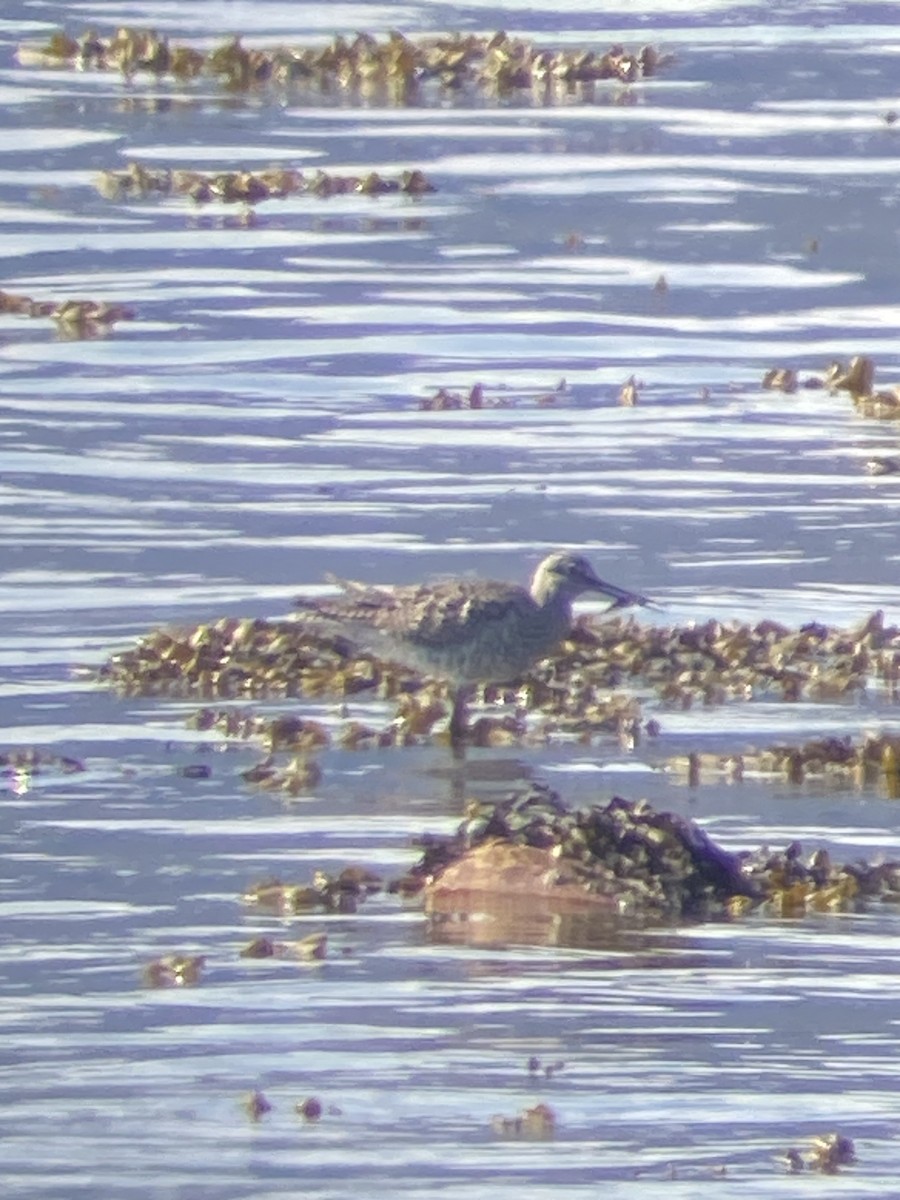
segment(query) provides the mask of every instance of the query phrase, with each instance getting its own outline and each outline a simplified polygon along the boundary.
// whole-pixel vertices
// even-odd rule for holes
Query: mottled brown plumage
[[[612,608],[650,603],[646,598],[602,581],[584,557],[559,551],[545,558],[536,569],[529,589],[503,582],[457,580],[392,588],[336,580],[344,595],[296,602],[309,618],[336,628],[364,648],[411,667],[426,676],[447,680],[456,690],[450,735],[457,741],[464,730],[466,689],[474,683],[513,681],[554,650],[571,628],[573,600],[582,593],[595,592],[610,598]]]

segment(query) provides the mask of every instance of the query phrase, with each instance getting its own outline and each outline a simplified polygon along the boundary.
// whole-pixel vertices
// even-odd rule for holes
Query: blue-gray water
[[[0,315],[0,706],[4,743],[82,757],[85,773],[8,777],[0,801],[0,1060],[3,1194],[15,1198],[426,1197],[658,1196],[806,1195],[811,1181],[781,1173],[774,1156],[833,1129],[855,1139],[859,1164],[822,1185],[845,1196],[891,1196],[898,1169],[898,920],[893,911],[651,932],[582,949],[458,945],[431,934],[417,905],[375,896],[353,916],[250,917],[236,898],[250,881],[270,873],[299,879],[353,860],[395,874],[413,861],[412,834],[453,828],[462,802],[503,778],[549,781],[571,804],[640,795],[695,817],[730,846],[826,845],[836,857],[897,855],[898,809],[875,789],[706,784],[692,792],[651,766],[671,753],[899,726],[898,713],[875,695],[853,705],[754,704],[662,714],[652,761],[609,743],[470,753],[462,769],[440,749],[323,753],[321,784],[292,803],[248,790],[238,773],[259,756],[185,728],[194,703],[118,699],[76,673],[157,623],[279,613],[328,571],[387,583],[455,571],[523,579],[548,547],[583,548],[605,576],[659,598],[669,620],[739,617],[852,624],[878,608],[899,621],[897,476],[867,476],[866,459],[898,453],[898,425],[857,415],[846,393],[761,391],[763,370],[781,364],[820,374],[830,359],[871,354],[885,386],[898,381],[900,157],[894,4],[635,3],[616,15],[584,6],[252,3],[8,3],[0,14],[0,288],[44,299],[90,296],[137,309],[107,340],[61,341],[50,322]],[[499,102],[451,97],[405,109],[273,92],[229,97],[209,81],[187,85],[16,65],[15,47],[61,26],[110,32],[120,23],[154,26],[180,40],[244,31],[254,44],[329,38],[333,33],[505,29],[550,45],[659,44],[676,59],[657,79],[540,107],[523,94]],[[235,206],[101,199],[94,176],[135,158],[147,164],[220,168],[280,163],[342,174],[421,167],[438,189],[426,198],[299,197],[262,204],[249,228]],[[284,938],[324,931],[331,941],[322,964],[242,960],[237,950],[257,932]],[[175,949],[209,956],[198,988],[143,989],[141,965]],[[553,1142],[500,1141],[489,1124],[540,1100],[553,1106],[559,1126]],[[478,383],[513,404],[476,412],[420,412],[424,397]],[[275,1107],[254,1125],[240,1105],[254,1087]],[[292,1105],[313,1094],[327,1107],[318,1124],[303,1124]],[[528,1057],[566,1064],[548,1080],[527,1074]],[[301,710],[336,723],[337,707],[317,700]],[[616,403],[630,375],[640,386],[634,409]],[[568,388],[551,408],[534,401],[564,379]],[[178,770],[201,762],[211,777],[187,779]]]

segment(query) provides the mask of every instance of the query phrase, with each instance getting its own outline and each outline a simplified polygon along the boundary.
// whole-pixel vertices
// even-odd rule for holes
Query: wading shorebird
[[[606,612],[626,606],[652,604],[648,598],[599,579],[586,557],[559,551],[546,557],[536,568],[529,589],[504,582],[459,579],[419,585],[386,587],[328,578],[344,592],[335,598],[298,599],[295,604],[314,621],[342,634],[361,648],[450,684],[453,702],[449,731],[454,746],[464,738],[468,695],[475,684],[511,682],[525,673],[533,664],[551,653],[571,629],[573,600],[585,593],[598,593],[612,600]]]

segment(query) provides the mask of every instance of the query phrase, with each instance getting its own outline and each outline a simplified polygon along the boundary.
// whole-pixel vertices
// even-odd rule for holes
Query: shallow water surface
[[[719,1195],[804,1194],[811,1181],[785,1174],[775,1157],[832,1130],[854,1139],[859,1163],[824,1183],[847,1196],[891,1195],[896,1172],[898,918],[894,910],[649,930],[590,929],[574,944],[492,943],[488,931],[428,925],[418,904],[379,893],[354,913],[268,917],[239,904],[240,892],[267,874],[301,880],[355,861],[396,876],[415,860],[414,834],[453,830],[468,799],[547,781],[573,806],[623,794],[692,816],[728,847],[826,846],[836,860],[897,854],[898,810],[877,788],[756,778],[691,787],[660,768],[673,755],[898,728],[896,707],[877,690],[854,703],[752,703],[680,712],[647,705],[662,733],[629,750],[615,740],[471,751],[460,764],[441,746],[322,753],[322,781],[292,801],[249,789],[240,775],[263,751],[187,727],[195,701],[115,697],[82,672],[157,624],[280,614],[329,572],[384,583],[462,572],[523,580],[547,549],[577,546],[609,578],[658,598],[666,622],[732,618],[856,625],[877,608],[900,620],[896,511],[900,474],[867,475],[867,460],[897,454],[897,423],[861,415],[845,392],[762,390],[762,373],[778,364],[820,377],[831,360],[871,355],[883,386],[898,380],[896,261],[900,163],[894,10],[886,4],[753,5],[640,0],[616,26],[580,5],[440,4],[130,3],[65,5],[12,0],[0,20],[0,92],[10,120],[0,135],[0,288],[44,301],[86,297],[135,308],[106,338],[65,340],[48,320],[0,314],[0,707],[6,743],[80,759],[85,771],[7,772],[0,804],[2,1129],[5,1196],[272,1197],[555,1195],[691,1195],[712,1181]],[[236,31],[254,45],[447,28],[505,29],[553,47],[657,44],[676,57],[655,79],[537,97],[428,91],[407,107],[337,89],[228,93],[216,86],[17,64],[17,43],[129,22],[206,46]],[[255,206],[100,196],[95,177],[130,162],[213,171],[276,164],[343,175],[421,168],[437,190],[424,196],[293,196]],[[296,939],[323,930],[330,939],[324,962],[250,961],[237,953],[255,935]],[[208,957],[197,987],[143,988],[141,967],[174,950]],[[503,1140],[490,1125],[541,1101],[557,1114],[552,1141]],[[439,388],[465,394],[480,382],[486,408],[424,411]],[[345,715],[319,698],[291,706],[336,729]],[[258,1088],[274,1109],[253,1123],[240,1103]],[[349,716],[385,721],[389,707],[356,699]],[[323,1101],[322,1119],[305,1123],[293,1106],[310,1095]],[[633,375],[639,403],[617,402]]]

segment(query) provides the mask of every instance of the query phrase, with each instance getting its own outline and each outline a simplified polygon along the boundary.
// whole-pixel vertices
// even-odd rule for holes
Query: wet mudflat
[[[251,46],[327,44],[334,35],[448,32],[447,9],[373,6],[220,5],[36,6],[20,0],[2,13],[0,89],[10,117],[0,137],[0,289],[48,308],[0,313],[2,751],[37,746],[40,760],[8,759],[0,798],[4,1185],[9,1196],[277,1196],[552,1194],[695,1194],[697,1189],[884,1196],[896,1175],[897,915],[891,906],[640,928],[560,925],[557,937],[508,923],[427,921],[420,900],[377,891],[352,911],[266,909],[240,896],[265,877],[301,882],[353,863],[392,878],[416,861],[415,834],[451,832],[472,802],[547,783],[573,808],[623,795],[693,819],[728,849],[826,849],[835,861],[897,857],[898,812],[885,771],[790,771],[757,751],[899,730],[890,679],[805,681],[801,690],[663,697],[642,679],[616,685],[640,705],[640,730],[521,736],[453,756],[431,732],[407,747],[341,740],[349,721],[390,729],[397,705],[389,696],[129,694],[89,674],[156,626],[282,616],[298,592],[316,595],[327,572],[384,584],[463,572],[524,582],[539,559],[560,545],[586,553],[605,577],[656,597],[666,608],[642,624],[813,623],[858,631],[876,609],[898,622],[896,424],[889,405],[861,408],[846,391],[802,384],[858,354],[876,362],[876,388],[900,383],[896,349],[897,42],[887,4],[790,8],[644,5],[616,28],[576,9],[545,15],[523,6],[453,10],[462,35],[502,29],[557,52],[651,45],[675,57],[651,76],[539,87],[428,84],[415,96],[343,85],[224,87],[221,80],[17,62],[18,44],[134,24],[205,51],[235,31]],[[299,716],[329,731],[306,786],[282,791],[247,783],[265,745],[196,718],[209,703],[260,717]],[[854,1139],[857,1163],[839,1163],[840,1180],[776,1160],[832,1132]],[[267,172],[285,194],[207,195],[211,176]],[[325,933],[327,952],[241,957],[254,938],[290,947]],[[111,186],[125,172],[192,174],[168,189]],[[796,391],[762,388],[773,367],[798,371]],[[418,170],[434,190],[375,187]],[[181,954],[198,968],[146,968]],[[741,754],[746,771],[716,765]]]

